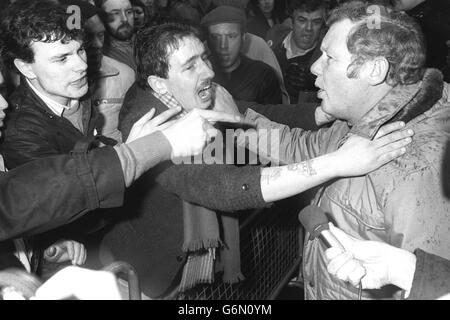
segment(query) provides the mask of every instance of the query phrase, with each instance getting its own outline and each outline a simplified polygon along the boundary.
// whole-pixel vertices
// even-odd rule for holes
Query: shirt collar
[[[44,95],[27,79],[26,80],[27,82],[30,87],[46,105],[53,113],[61,117],[64,111],[64,110],[68,110],[74,107],[79,105],[79,100],[75,99],[69,99],[69,101],[68,105],[63,105]]]
[[[292,44],[292,37],[293,31],[291,31],[286,37],[283,42],[283,45],[286,50],[286,55],[287,59],[290,59],[295,58],[299,56],[303,56],[309,52],[315,49],[315,48],[317,44],[316,42],[310,49],[304,50],[293,45]]]
[[[151,93],[165,105],[170,109],[176,108],[177,107],[181,107],[182,109],[182,113],[181,111],[180,115],[184,115],[187,114],[186,110],[183,109],[181,105],[176,99],[173,95],[167,92],[163,94],[158,93],[154,91]]]

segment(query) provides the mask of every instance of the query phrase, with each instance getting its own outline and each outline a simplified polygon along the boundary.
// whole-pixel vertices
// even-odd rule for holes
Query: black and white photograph
[[[151,306],[158,301],[163,316],[185,319],[234,317],[262,318],[299,310],[311,300],[450,300],[450,0],[0,0],[0,300],[147,300]]]

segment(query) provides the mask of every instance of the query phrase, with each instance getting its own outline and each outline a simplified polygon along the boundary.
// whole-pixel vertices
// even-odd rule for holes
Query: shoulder
[[[432,191],[441,190],[442,185],[445,185],[449,177],[450,168],[446,168],[446,162],[450,161],[449,144],[448,146],[449,135],[445,132],[435,132],[427,130],[421,131],[420,126],[412,126],[415,133],[413,137],[413,141],[407,148],[406,154],[392,161],[375,171],[369,174],[376,186],[381,187],[382,194],[389,195],[391,191],[396,190],[405,197],[411,192],[421,192],[426,193]]]
[[[124,99],[123,106],[120,112],[120,117],[122,118],[126,117],[131,116],[135,113],[146,112],[150,110],[149,102],[154,98],[150,91],[151,90],[144,90],[135,82],[128,90],[126,94]]]
[[[242,67],[246,69],[251,69],[252,74],[256,76],[256,77],[260,77],[262,75],[272,75],[276,77],[276,74],[274,70],[271,66],[264,62],[259,60],[255,60],[243,55],[242,56]]]
[[[276,24],[268,31],[266,36],[266,40],[270,47],[274,49],[274,48],[279,47],[292,29],[292,28],[283,24]]]
[[[156,114],[160,113],[165,110],[162,104],[152,93],[150,89],[143,89],[135,82],[126,93],[123,104],[119,114],[119,129],[122,133],[124,140],[125,140],[134,123],[153,108],[157,109],[156,110]]]
[[[6,123],[5,132],[10,134],[17,133],[24,131],[40,131],[45,132],[47,127],[47,123],[51,115],[45,115],[43,111],[31,107],[28,105],[24,107],[20,106],[16,107],[8,113]]]

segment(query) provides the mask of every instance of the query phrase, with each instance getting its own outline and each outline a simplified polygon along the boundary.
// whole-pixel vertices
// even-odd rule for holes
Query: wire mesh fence
[[[271,208],[243,213],[240,219],[240,233],[241,265],[245,280],[235,284],[222,283],[220,275],[216,277],[215,283],[208,285],[201,285],[185,293],[180,299],[197,300],[262,300],[275,298],[280,289],[289,281],[293,273],[299,266],[301,257],[300,244],[300,225],[297,217],[299,210],[298,199],[289,199],[278,203]]]

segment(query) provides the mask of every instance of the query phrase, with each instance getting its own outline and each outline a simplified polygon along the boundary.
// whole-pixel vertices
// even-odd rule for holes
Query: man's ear
[[[373,86],[375,86],[385,82],[387,75],[389,71],[389,63],[385,57],[377,57],[367,63],[367,67],[368,67],[366,76],[367,76],[368,83]]]
[[[21,74],[30,80],[32,80],[36,78],[36,76],[32,68],[30,63],[27,63],[20,59],[16,59],[18,58],[14,59],[14,64]]]
[[[161,78],[157,76],[152,75],[147,78],[147,81],[152,90],[160,94],[164,94],[164,93],[168,92],[168,90],[165,82],[164,79]]]

